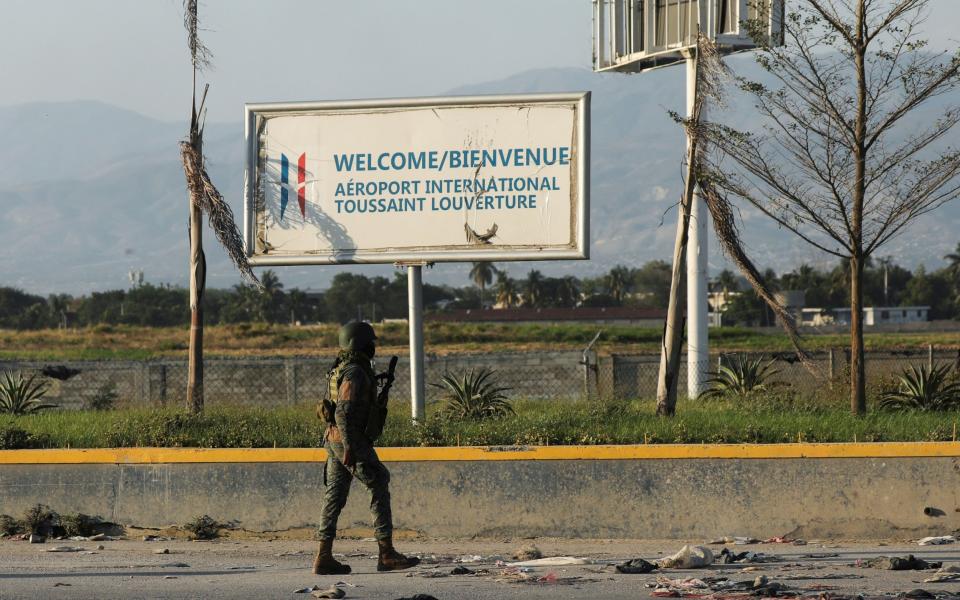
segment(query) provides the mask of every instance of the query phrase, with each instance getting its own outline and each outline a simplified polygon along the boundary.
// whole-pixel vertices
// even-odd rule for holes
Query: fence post
[[[296,363],[291,359],[285,359],[283,364],[285,381],[285,390],[286,400],[288,405],[295,405],[297,401],[296,370]]]
[[[928,344],[928,370],[932,372],[934,365],[934,349],[932,344]]]
[[[159,365],[159,387],[158,394],[161,407],[165,407],[167,402],[167,366],[164,362]]]
[[[830,347],[828,351],[828,369],[829,385],[830,389],[833,389],[835,376],[835,353],[834,348]]]

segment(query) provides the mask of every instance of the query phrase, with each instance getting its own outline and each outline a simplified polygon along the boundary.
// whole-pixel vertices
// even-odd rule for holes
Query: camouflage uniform
[[[368,361],[364,366],[362,358],[350,357],[350,363],[341,371],[335,415],[336,426],[328,427],[324,445],[328,456],[324,469],[325,494],[318,535],[321,540],[331,540],[335,538],[338,518],[346,503],[353,478],[359,479],[371,492],[371,511],[374,517],[375,537],[379,540],[389,539],[392,535],[392,519],[389,488],[390,473],[379,459],[373,446],[365,431],[369,415],[377,394],[377,385]],[[343,464],[345,449],[349,450],[356,464],[352,470]]]

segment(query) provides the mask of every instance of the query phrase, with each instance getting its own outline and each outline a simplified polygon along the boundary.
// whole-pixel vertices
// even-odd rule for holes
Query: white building
[[[863,312],[863,319],[864,325],[895,324],[922,322],[928,321],[930,306],[906,306],[904,307],[864,307]],[[847,308],[833,309],[834,322],[846,325],[851,323],[851,309]]]

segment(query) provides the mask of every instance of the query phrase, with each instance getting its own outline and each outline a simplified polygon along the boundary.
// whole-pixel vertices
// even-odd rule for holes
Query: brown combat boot
[[[313,573],[320,575],[342,575],[351,573],[351,566],[340,563],[333,558],[332,549],[333,539],[320,540],[318,552],[313,564]]]
[[[378,540],[379,551],[379,555],[377,567],[377,571],[390,571],[406,569],[418,565],[421,559],[415,557],[408,557],[397,552],[393,547],[392,538]]]

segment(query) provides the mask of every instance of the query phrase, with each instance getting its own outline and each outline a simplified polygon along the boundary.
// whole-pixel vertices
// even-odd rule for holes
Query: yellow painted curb
[[[884,443],[790,444],[617,445],[597,446],[503,447],[418,447],[380,448],[376,451],[384,462],[565,460],[727,459],[860,458],[960,457],[960,442],[891,442]],[[0,464],[151,464],[174,463],[262,463],[319,462],[327,459],[323,448],[228,449],[169,448],[117,448],[109,449],[0,450]]]

